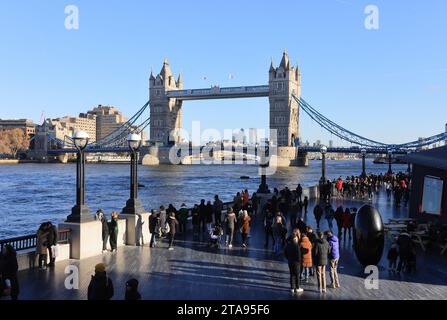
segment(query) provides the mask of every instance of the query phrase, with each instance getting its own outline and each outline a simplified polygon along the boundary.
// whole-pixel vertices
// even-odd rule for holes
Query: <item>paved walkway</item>
[[[387,239],[385,251],[381,263],[379,290],[366,290],[364,283],[366,277],[353,252],[351,240],[341,241],[340,279],[341,289],[328,289],[328,293],[321,295],[317,290],[316,279],[312,278],[310,283],[304,285],[305,293],[294,297],[289,292],[289,276],[287,264],[283,258],[275,256],[271,251],[263,248],[264,237],[261,218],[257,217],[253,223],[249,249],[245,250],[236,246],[231,249],[209,249],[205,243],[193,242],[189,237],[176,241],[175,251],[168,251],[166,242],[160,243],[158,248],[140,247],[120,247],[117,253],[109,253],[79,261],[67,261],[58,263],[54,270],[41,271],[31,270],[20,272],[21,299],[86,299],[88,285],[96,263],[103,262],[108,265],[108,273],[114,282],[115,290],[114,299],[123,299],[125,281],[134,276],[140,281],[140,291],[144,299],[445,299],[447,295],[447,256],[441,257],[437,249],[425,253],[418,249],[417,274],[396,276],[390,275],[386,269],[386,254],[390,239]],[[380,194],[373,204],[379,209],[385,222],[391,217],[407,217],[407,208],[397,209],[387,202],[384,195]],[[64,285],[65,277],[64,270],[69,263],[79,267],[80,275],[79,290],[67,290]],[[361,202],[349,200],[342,201],[333,200],[335,206],[361,207]],[[306,223],[316,226],[313,215],[310,210]],[[322,220],[322,229],[327,228],[326,220]]]

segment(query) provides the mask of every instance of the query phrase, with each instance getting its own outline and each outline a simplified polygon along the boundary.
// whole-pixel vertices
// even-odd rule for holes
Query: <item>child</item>
[[[389,271],[392,272],[396,272],[398,254],[397,245],[396,243],[393,243],[391,247],[388,252],[387,258],[389,262]]]

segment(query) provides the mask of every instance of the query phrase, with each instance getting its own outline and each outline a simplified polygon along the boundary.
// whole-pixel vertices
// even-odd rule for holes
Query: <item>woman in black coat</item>
[[[10,295],[12,300],[17,300],[19,293],[19,286],[17,274],[18,270],[18,266],[16,252],[11,245],[6,244],[0,254],[0,297],[1,299],[1,294],[6,287],[6,281],[9,280],[10,284]]]
[[[56,246],[58,238],[58,234],[55,224],[54,226],[51,222],[47,222],[47,228],[48,232],[47,239],[47,248],[49,253],[50,263],[47,265],[50,267],[54,267],[56,257],[52,254],[54,253],[52,249],[53,246]]]
[[[287,240],[284,251],[286,259],[288,260],[288,264],[290,273],[290,278],[291,290],[292,294],[303,292],[303,290],[300,286],[300,282],[301,264],[302,258],[300,244],[299,242],[300,238],[300,233],[298,229],[294,229],[291,236]]]

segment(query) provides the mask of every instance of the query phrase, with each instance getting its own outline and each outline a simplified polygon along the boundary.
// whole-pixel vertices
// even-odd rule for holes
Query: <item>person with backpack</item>
[[[88,287],[88,300],[109,300],[113,297],[114,293],[114,289],[112,280],[107,276],[106,271],[106,267],[104,263],[98,263],[95,267],[95,273],[92,277]]]
[[[174,246],[173,248],[175,236],[176,230],[176,225],[180,224],[179,223],[176,218],[174,212],[171,212],[169,217],[166,223],[169,227],[169,245],[168,250],[174,250]]]
[[[284,251],[285,256],[288,262],[289,269],[290,275],[290,280],[291,290],[292,294],[300,293],[304,291],[300,286],[300,279],[301,259],[302,261],[301,254],[301,250],[299,242],[300,240],[300,233],[298,229],[294,229],[291,236],[287,239]]]
[[[314,255],[316,258],[315,263],[316,267],[316,271],[318,282],[318,286],[320,293],[326,292],[326,268],[328,261],[329,250],[329,246],[328,242],[324,238],[324,234],[318,231],[317,236],[316,244],[314,248]]]
[[[138,290],[138,284],[139,284],[138,280],[132,278],[126,282],[126,289],[125,296],[125,300],[141,300],[141,295]]]

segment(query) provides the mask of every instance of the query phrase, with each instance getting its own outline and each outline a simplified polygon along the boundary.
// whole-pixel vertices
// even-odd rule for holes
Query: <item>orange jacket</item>
[[[309,268],[312,267],[312,245],[308,237],[306,236],[302,236],[301,240],[300,245],[302,252],[302,266],[305,267]]]
[[[242,223],[243,223],[242,226],[242,233],[247,234],[249,234],[250,228],[250,222],[251,220],[250,216],[247,215],[243,220]]]

